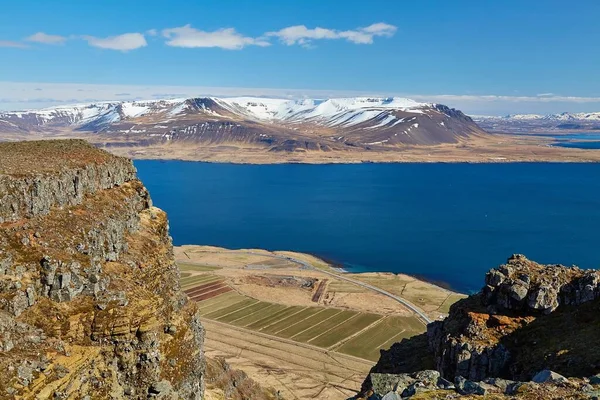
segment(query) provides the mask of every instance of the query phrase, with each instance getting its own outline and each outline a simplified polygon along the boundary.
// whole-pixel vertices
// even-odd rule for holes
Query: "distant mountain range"
[[[473,116],[473,119],[485,129],[495,131],[533,131],[550,129],[567,130],[596,130],[600,129],[600,112],[582,113],[573,113],[565,112],[563,113],[543,115],[535,114],[517,114],[504,116],[500,117],[496,116]]]
[[[473,135],[486,135],[474,121],[460,111],[440,104],[420,103],[406,98],[344,98],[321,100],[308,99],[296,100],[250,97],[224,98],[209,97],[167,100],[101,102],[36,110],[0,113],[0,133],[16,133],[28,136],[47,133],[67,134],[71,132],[79,136],[86,132],[108,138],[118,138],[140,146],[174,141],[213,144],[221,144],[241,142],[259,145],[273,151],[316,150],[340,150],[348,147],[369,149],[375,147],[399,145],[427,145],[458,142]]]

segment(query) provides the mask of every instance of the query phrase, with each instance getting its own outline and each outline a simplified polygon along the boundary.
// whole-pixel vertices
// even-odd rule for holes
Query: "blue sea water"
[[[600,141],[572,141],[567,142],[561,142],[555,143],[552,145],[556,147],[575,148],[582,149],[595,150],[600,149]]]
[[[557,140],[557,142],[552,144],[554,147],[575,148],[593,150],[600,149],[600,133],[596,132],[582,132],[584,133],[554,134],[550,133],[538,134],[534,134],[534,136],[550,137]]]
[[[202,244],[236,248],[262,248],[313,253],[337,261],[352,271],[392,271],[424,276],[431,280],[445,282],[455,289],[470,293],[482,287],[485,271],[504,262],[512,253],[522,253],[539,262],[573,264],[588,268],[600,268],[600,164],[556,164],[552,163],[472,164],[240,165],[174,161],[135,161],[140,177],[149,189],[155,204],[168,212],[174,244]]]

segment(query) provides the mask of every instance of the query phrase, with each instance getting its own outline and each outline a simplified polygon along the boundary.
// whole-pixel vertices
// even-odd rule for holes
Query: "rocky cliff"
[[[108,399],[137,398],[201,399],[204,388],[203,330],[194,304],[180,291],[178,269],[174,261],[166,214],[153,206],[148,192],[138,179],[130,161],[93,148],[84,142],[71,140],[0,144],[0,398]]]
[[[521,255],[514,255],[503,265],[487,273],[484,288],[478,293],[453,305],[447,319],[430,323],[426,334],[396,344],[388,351],[382,352],[381,358],[364,384],[363,397],[380,398],[391,392],[389,399],[415,396],[420,393],[429,396],[416,398],[444,398],[451,392],[453,396],[490,395],[534,399],[597,398],[600,394],[600,349],[595,345],[600,339],[600,271],[553,265],[540,265]]]

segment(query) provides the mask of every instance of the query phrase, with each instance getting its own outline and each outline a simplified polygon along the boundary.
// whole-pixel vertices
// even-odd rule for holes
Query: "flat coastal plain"
[[[370,150],[338,151],[321,151],[299,150],[288,152],[274,152],[257,145],[241,143],[232,143],[224,145],[172,144],[145,146],[136,146],[116,141],[95,142],[97,139],[87,139],[110,152],[135,159],[171,159],[223,163],[264,164],[296,163],[323,164],[375,162],[379,163],[442,162],[452,163],[457,162],[482,163],[499,162],[600,162],[600,151],[552,146],[554,139],[530,135],[491,134],[485,137],[477,137],[461,140],[457,143],[432,145],[375,146]]]
[[[445,316],[451,304],[464,296],[406,275],[385,273],[347,274],[333,268],[324,261],[310,255],[290,252],[271,252],[256,249],[232,250],[207,246],[181,246],[174,249],[181,272],[182,287],[191,299],[197,301],[206,331],[206,355],[210,358],[222,358],[234,368],[244,371],[253,379],[265,387],[276,387],[286,399],[346,399],[354,394],[379,356],[380,349],[387,349],[394,343],[425,331],[425,322],[421,316],[392,297],[371,289],[376,286],[386,293],[401,297],[430,320]]]

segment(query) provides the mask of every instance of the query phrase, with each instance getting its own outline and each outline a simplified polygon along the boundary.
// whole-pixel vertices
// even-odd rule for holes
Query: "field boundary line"
[[[222,293],[209,299],[199,301],[195,301],[198,306],[199,309],[201,310],[205,308],[223,303],[226,299],[227,298],[223,298],[219,299],[219,297],[234,293],[237,295],[239,295],[236,291],[231,291],[229,292]],[[217,301],[216,301],[212,304],[208,304],[208,302],[214,300],[219,300]],[[207,304],[202,304],[203,302],[207,302]],[[235,304],[237,303],[233,303],[231,304]]]
[[[243,307],[232,311],[228,313],[218,317],[216,318],[221,318],[231,314],[235,312],[243,310],[259,302],[259,300],[253,299],[251,300],[255,300],[255,301]],[[216,312],[221,311],[219,310],[215,310],[215,311],[208,313],[207,314],[207,315]],[[235,303],[230,306],[233,306],[237,304],[238,303]],[[210,319],[212,318],[209,318],[205,316],[205,318]],[[244,301],[246,300],[241,300]]]
[[[289,318],[290,318],[295,315],[308,308],[308,306],[299,306],[302,307],[302,308],[296,312],[287,316],[284,318],[273,322],[267,325],[260,328],[259,331],[263,331],[262,330],[271,326],[277,323],[284,321]],[[287,308],[283,310],[285,310],[291,307],[296,307],[294,306],[290,306]]]
[[[327,354],[329,351],[324,348],[304,343],[267,334],[243,328],[237,326],[233,326],[216,320],[209,319],[209,321],[218,325],[223,325],[231,329],[252,334],[265,337],[265,338],[287,344],[294,345],[322,352]],[[360,363],[367,364],[372,367],[373,361],[343,353],[335,352],[335,356],[339,356],[342,358],[346,358]]]
[[[264,319],[268,318],[268,316],[266,316],[254,321],[242,326],[241,328],[245,328],[252,324],[256,323]],[[275,303],[271,303],[275,306],[281,306],[285,307],[281,309],[275,312],[275,313],[279,313],[283,311],[289,307],[281,304]],[[252,329],[247,329],[250,330]]]
[[[394,340],[394,344],[396,339],[396,338],[405,332],[406,332],[406,329],[402,329],[400,332],[384,341],[384,342],[377,346],[380,350],[387,342]]]
[[[263,311],[271,307],[277,303],[269,303],[269,305],[264,308],[260,309],[258,309],[255,311],[249,314],[244,315],[229,322],[232,324],[236,321],[237,321],[243,318],[251,316],[257,313],[258,312]],[[261,302],[260,299],[259,302]]]
[[[289,364],[288,368],[279,366],[277,368],[281,370],[290,370],[296,373],[302,371],[315,380],[315,367],[310,365],[304,365],[296,361],[292,361],[276,349],[275,348],[254,343],[255,346],[264,347],[277,353],[274,355],[262,352],[258,349],[254,349],[249,347],[242,347],[232,343],[229,343],[222,338],[224,336],[233,340],[240,340],[224,334],[221,338],[207,338],[208,341],[212,341],[220,345],[228,346],[235,349],[236,353],[224,350],[222,346],[211,346],[210,343],[205,344],[207,348],[230,354],[236,357],[242,357],[248,359],[248,361],[253,362],[254,357],[250,358],[244,356],[244,352],[249,353],[254,353],[264,357],[285,362]],[[347,381],[354,377],[363,378],[364,372],[349,368],[342,364],[339,365],[308,357],[300,356],[301,359],[305,360],[309,363],[322,364],[321,369],[317,372],[335,376],[343,381]],[[332,383],[325,378],[322,383]],[[337,372],[335,369],[337,366]]]
[[[336,325],[329,329],[310,339],[310,340],[306,342],[309,343],[318,338],[328,333],[334,329],[335,329],[341,325],[353,319],[358,317],[361,313],[359,312],[354,315],[351,316],[345,320]]]
[[[318,323],[307,328],[301,331],[290,337],[290,339],[292,339],[300,334],[305,332],[311,329],[316,327],[322,323],[338,315],[344,311],[345,310],[339,310],[338,308],[338,312],[323,320],[318,322]]]
[[[361,330],[341,340],[328,348],[329,350],[333,350],[338,348],[342,346],[346,343],[367,330],[372,328],[376,326],[384,320],[386,316],[382,314],[381,318],[378,319],[367,326]]]
[[[321,309],[317,311],[317,312],[302,319],[298,321],[293,324],[283,328],[274,333],[276,335],[284,330],[285,330],[294,326],[306,320],[307,319],[317,315],[321,313],[328,308],[323,307],[320,307]],[[309,308],[311,307],[306,307]]]
[[[223,250],[219,251],[213,250],[198,251],[201,253],[223,253],[244,254],[267,257],[292,261],[307,269],[318,271],[337,278],[374,291],[391,298],[400,303],[417,315],[419,320],[426,325],[433,322],[419,307],[406,299],[384,290],[380,288],[364,282],[350,278],[344,276],[324,269],[320,269],[315,267],[308,262],[290,256],[286,256],[269,253],[265,254],[256,252],[239,250]]]
[[[315,368],[314,366],[303,365],[297,362],[292,361],[284,355],[278,356],[269,354],[247,347],[238,347],[237,345],[227,342],[222,339],[209,338],[208,340],[224,345],[232,347],[240,351],[234,356],[247,358],[250,362],[253,359],[244,356],[244,352],[249,353],[247,352],[253,353],[276,360],[279,360],[297,367],[295,368],[287,368],[277,367],[280,369],[288,369],[298,373],[298,371],[305,371],[310,376],[314,378]],[[316,370],[319,372],[334,376],[343,380],[347,380],[349,376],[340,374],[344,372],[337,372],[331,369],[331,367],[336,367],[336,365],[322,361],[318,361],[311,358],[301,356],[305,359],[318,364],[322,363],[323,365],[321,370]],[[351,377],[360,376],[361,372],[349,369],[345,370]],[[207,347],[218,351],[227,352],[221,349],[223,348],[212,347],[208,343]],[[276,349],[266,346],[262,346],[275,351]],[[324,380],[321,382],[325,382],[329,383],[329,381]],[[345,367],[341,364],[342,367]]]

